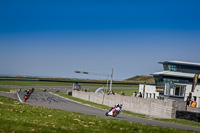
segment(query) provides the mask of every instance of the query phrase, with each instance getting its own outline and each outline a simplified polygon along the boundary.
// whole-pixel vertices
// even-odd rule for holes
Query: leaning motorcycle
[[[117,107],[115,108],[110,111],[106,112],[106,116],[111,116],[116,117],[121,111],[119,107]]]
[[[26,95],[24,95],[24,101],[25,103],[28,98],[28,96]]]

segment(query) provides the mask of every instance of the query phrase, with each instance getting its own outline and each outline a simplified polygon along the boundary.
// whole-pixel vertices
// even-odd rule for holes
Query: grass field
[[[60,78],[44,77],[32,77],[16,76],[0,76],[0,80],[22,80],[26,81],[24,80],[32,81],[36,80],[41,81],[57,81],[72,82],[70,83],[76,82],[80,82],[78,83],[83,82],[87,82],[92,84],[93,83],[106,84],[107,80],[103,80],[87,79],[82,79],[66,78]],[[146,82],[148,84],[154,84],[155,82],[154,83],[154,78],[151,76],[145,76],[139,75],[141,76],[137,76],[126,79],[122,81],[113,80],[113,84],[130,84],[134,85],[139,83],[143,83]]]
[[[54,82],[40,81],[22,81],[8,80],[0,80],[0,85],[9,85],[24,86],[72,86],[73,84],[74,83],[62,82]]]
[[[10,90],[14,90],[15,89],[11,88],[0,87],[0,91],[6,92],[10,92]]]
[[[24,86],[72,86],[73,84],[74,83],[64,82],[58,82],[42,81],[26,81],[10,80],[0,80],[0,85],[9,85]],[[78,83],[82,86],[97,86],[101,87],[106,86],[105,84],[101,84],[87,83]],[[138,87],[138,85],[129,85],[121,84],[123,85],[119,84],[114,84],[111,86],[116,87]]]
[[[129,122],[121,120],[102,118],[94,116],[85,115],[77,113],[70,112],[59,110],[33,106],[27,104],[23,104],[13,99],[0,96],[0,132],[4,133],[11,132],[16,133],[18,132],[23,133],[28,132],[45,133],[60,132],[58,133],[75,132],[87,133],[94,132],[100,132],[104,133],[117,132],[149,133],[161,133],[159,132],[168,133],[189,133],[194,131],[188,131],[168,128],[158,127],[142,124]]]
[[[23,86],[31,86],[31,88],[35,86],[72,86],[73,84],[74,83],[62,82],[58,82],[42,81],[25,81],[9,80],[0,80],[0,85],[8,85],[19,86],[23,88]],[[130,96],[134,94],[132,93],[139,90],[134,88],[138,88],[138,85],[126,85],[114,84],[113,86],[112,84],[113,90],[114,92],[118,94],[121,94],[121,92],[124,92],[126,96]],[[80,84],[82,87],[83,88],[90,86],[91,89],[88,89],[89,92],[94,92],[97,88],[105,86],[104,87],[107,85],[101,84],[84,83],[80,83]],[[10,91],[4,87],[0,87],[0,91]],[[123,89],[116,89],[113,87],[118,87]],[[127,89],[125,88],[130,88],[128,89]],[[11,89],[10,87],[9,89]],[[131,88],[133,89],[129,89]]]

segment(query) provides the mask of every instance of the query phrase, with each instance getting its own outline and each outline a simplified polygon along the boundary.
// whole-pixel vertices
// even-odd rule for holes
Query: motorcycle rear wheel
[[[105,115],[108,116],[109,111],[108,113],[107,111]]]

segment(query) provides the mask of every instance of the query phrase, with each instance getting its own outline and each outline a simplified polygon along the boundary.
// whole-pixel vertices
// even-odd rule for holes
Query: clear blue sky
[[[114,80],[121,80],[132,77],[136,75],[146,75],[163,70],[162,66],[156,62],[162,61],[173,60],[196,62],[200,62],[199,54],[200,48],[200,1],[198,0],[140,0],[136,1],[132,0],[100,0],[86,0],[82,1],[74,0],[70,1],[66,0],[50,0],[46,1],[28,0],[0,0],[0,74],[12,74],[38,76],[48,76],[72,78],[81,78],[104,79],[107,77],[77,74],[73,72],[76,70],[85,71],[96,73],[106,73],[110,74],[113,67],[114,71]]]

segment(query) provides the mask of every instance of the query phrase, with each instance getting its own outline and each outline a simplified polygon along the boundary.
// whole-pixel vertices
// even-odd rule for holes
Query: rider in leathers
[[[123,105],[120,101],[120,104],[116,104],[114,107],[110,107],[112,108],[108,111],[112,111],[111,110],[116,108],[119,107],[121,112],[122,106]]]

